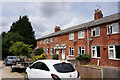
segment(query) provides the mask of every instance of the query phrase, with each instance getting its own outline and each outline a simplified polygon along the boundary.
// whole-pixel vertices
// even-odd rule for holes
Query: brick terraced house
[[[55,26],[55,32],[47,35],[38,39],[37,40],[37,47],[42,47],[44,50],[44,54],[45,52],[46,57],[51,58],[53,54],[57,54],[59,55],[59,59],[75,59],[75,57],[79,54],[88,54],[90,55],[90,59],[92,64],[97,65],[98,63],[98,61],[101,66],[113,66],[120,67],[120,13],[117,13],[109,16],[103,17],[102,11],[98,9],[96,10],[95,11],[94,18],[95,20],[85,23],[78,25],[62,30],[61,30],[59,26]]]

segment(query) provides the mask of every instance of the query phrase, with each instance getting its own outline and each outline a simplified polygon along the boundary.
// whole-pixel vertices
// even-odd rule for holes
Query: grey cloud
[[[39,12],[42,13],[42,16],[47,17],[52,17],[58,14],[60,13],[58,12],[67,11],[71,8],[70,7],[68,3],[62,3],[64,2],[60,3],[55,2],[49,3],[51,2],[45,2],[47,3],[43,3],[41,7],[39,8]]]

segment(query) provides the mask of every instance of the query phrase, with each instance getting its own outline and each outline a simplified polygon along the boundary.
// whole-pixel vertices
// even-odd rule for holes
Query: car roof
[[[35,62],[44,62],[46,64],[54,65],[55,64],[64,62],[69,63],[71,63],[65,60],[39,60]]]

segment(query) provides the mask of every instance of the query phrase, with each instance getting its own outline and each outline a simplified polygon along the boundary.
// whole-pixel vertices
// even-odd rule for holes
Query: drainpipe
[[[88,53],[89,55],[89,29],[87,27],[87,43]]]

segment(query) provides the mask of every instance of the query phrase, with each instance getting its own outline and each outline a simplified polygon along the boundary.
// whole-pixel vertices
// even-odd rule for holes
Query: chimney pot
[[[103,16],[103,15],[101,10],[97,9],[96,11],[95,9],[94,19],[96,20],[104,17]]]
[[[55,26],[54,30],[56,31],[54,32],[60,31],[60,27],[59,26]]]

